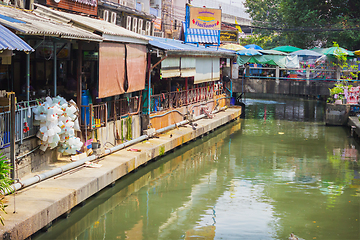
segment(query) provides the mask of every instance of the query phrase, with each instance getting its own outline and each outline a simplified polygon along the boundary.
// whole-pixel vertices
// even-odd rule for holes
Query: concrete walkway
[[[197,129],[193,130],[191,126],[187,125],[172,130],[155,138],[139,143],[114,153],[103,158],[97,163],[103,165],[99,168],[90,168],[82,166],[76,169],[28,187],[17,192],[15,199],[16,213],[13,213],[14,209],[14,195],[7,196],[5,200],[9,206],[6,209],[8,214],[2,214],[5,219],[5,226],[0,227],[0,232],[4,239],[24,239],[51,224],[54,219],[65,215],[73,208],[104,188],[112,184],[117,180],[143,164],[183,144],[203,135],[239,117],[241,113],[241,108],[230,108],[225,111],[217,113],[212,119],[202,119],[197,121]],[[132,152],[127,150],[131,148],[140,149],[142,152]]]

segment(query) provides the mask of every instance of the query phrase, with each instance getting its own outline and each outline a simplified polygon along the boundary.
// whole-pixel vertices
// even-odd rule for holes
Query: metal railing
[[[296,69],[292,68],[291,69],[287,68],[260,67],[249,67],[246,73],[246,77],[250,78],[263,79],[287,80],[294,81],[304,81],[308,80],[313,81],[338,81],[344,79],[352,81],[358,81],[358,70],[349,70],[351,69],[343,70],[337,70],[334,68],[300,68]],[[243,75],[244,67],[239,70],[240,75]]]
[[[129,115],[133,115],[139,112],[141,97],[135,97],[118,99],[97,104],[81,105],[81,127],[89,129],[95,129],[106,126],[107,122],[119,120],[122,117]]]
[[[190,89],[188,90],[172,92],[152,95],[150,101],[151,101],[150,110],[151,113],[166,110],[173,108],[177,108],[201,102],[207,101],[211,99],[216,95],[220,95],[224,93],[223,88],[217,85],[217,87],[213,86],[203,87]]]
[[[15,142],[23,144],[23,140],[31,137],[35,136],[39,128],[39,127],[33,125],[34,121],[34,117],[33,110],[38,106],[36,105],[30,106],[31,116],[29,119],[28,114],[29,108],[28,110],[27,104],[22,103],[18,103],[15,112]],[[9,146],[10,142],[10,111],[0,112],[0,148],[5,148]],[[6,108],[9,109],[9,106]]]
[[[107,102],[109,111],[108,118],[108,120],[118,120],[127,115],[132,115],[138,112],[140,107],[141,97],[135,96],[136,97],[127,98],[123,98]]]

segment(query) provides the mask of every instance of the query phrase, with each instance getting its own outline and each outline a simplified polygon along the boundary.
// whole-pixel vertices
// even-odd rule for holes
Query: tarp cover
[[[238,55],[237,61],[239,65],[242,65],[246,63],[267,64],[272,65],[276,65],[282,68],[299,68],[299,60],[297,56],[293,56],[273,55],[251,56],[248,56]]]
[[[138,44],[126,44],[126,50],[125,48],[125,44],[102,42],[99,48],[99,98],[102,98],[117,95],[125,93],[125,82],[127,79],[128,87],[127,92],[132,92],[141,90],[145,88],[146,68],[146,46]],[[126,61],[127,71],[125,71],[125,57]]]
[[[133,92],[141,90],[145,89],[146,68],[146,58],[147,50],[145,45],[133,44],[128,44],[127,46],[126,44],[127,50],[127,67],[128,83],[128,87],[127,92]]]
[[[182,57],[181,60],[181,77],[192,77],[196,75],[196,60],[195,58],[187,57]]]
[[[161,62],[161,72],[162,78],[180,77],[181,76],[180,69],[180,58],[178,57],[171,57],[167,58]]]
[[[194,84],[198,84],[200,83],[212,81],[216,81],[220,79],[220,59],[218,58],[197,58],[196,61],[196,74],[194,80]]]
[[[99,98],[103,98],[116,95],[122,94],[126,91],[124,90],[125,68],[125,45],[117,43],[101,42],[99,48]]]

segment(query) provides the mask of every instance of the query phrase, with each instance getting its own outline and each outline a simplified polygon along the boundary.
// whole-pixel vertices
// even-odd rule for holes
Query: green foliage
[[[309,48],[317,46],[330,47],[333,41],[338,42],[343,48],[354,50],[360,49],[360,36],[357,29],[360,25],[360,21],[358,15],[358,9],[360,9],[360,1],[356,0],[334,0],[330,1],[326,0],[246,0],[244,4],[248,9],[247,11],[253,20],[253,24],[256,26],[255,33],[267,36],[273,35],[273,41],[280,45],[291,45],[303,48]]]
[[[268,49],[273,48],[277,46],[274,42],[273,40],[274,36],[272,35],[262,35],[258,34],[256,35],[246,36],[245,38],[241,38],[240,40],[240,44],[244,46],[250,44],[255,44],[263,48],[264,49]]]
[[[130,115],[126,120],[127,131],[126,135],[126,139],[131,140],[132,138],[132,118]]]
[[[123,124],[124,126],[123,120],[119,120],[121,121],[121,140],[124,141],[124,136],[123,131],[124,133]]]
[[[359,73],[358,69],[358,65],[349,65],[348,62],[348,58],[346,53],[342,51],[341,50],[339,45],[337,42],[333,42],[333,47],[337,48],[336,49],[334,53],[335,58],[335,62],[333,62],[333,65],[341,69],[342,70],[350,70],[348,71],[343,71],[343,76],[342,74],[341,78],[346,86],[347,85],[347,81],[357,77],[358,73]],[[359,63],[358,61],[357,64]]]
[[[161,156],[165,154],[165,147],[163,146],[161,146],[159,150],[159,156]]]
[[[11,167],[7,162],[7,160],[5,156],[1,153],[0,154],[0,212],[7,214],[6,213],[5,208],[8,206],[4,204],[4,193],[6,190],[10,190],[10,186],[12,182],[11,178],[9,176],[11,168]],[[4,224],[4,220],[2,216],[0,214],[0,221],[3,226]]]

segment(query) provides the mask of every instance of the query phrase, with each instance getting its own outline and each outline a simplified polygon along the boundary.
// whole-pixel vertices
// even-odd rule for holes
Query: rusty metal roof
[[[93,41],[102,41],[102,37],[88,31],[83,30],[83,29],[66,24],[43,17],[35,15],[32,11],[25,10],[19,9],[13,7],[3,6],[0,5],[0,23],[5,26],[16,31],[16,34],[27,35],[47,36],[51,36],[68,39],[88,40]]]
[[[96,31],[102,33],[104,40],[114,40],[113,38],[109,37],[109,39],[107,35],[114,36],[125,37],[126,38],[137,39],[148,42],[151,39],[138,33],[133,32],[122,27],[109,22],[103,20],[75,14],[54,10],[39,4],[33,4],[37,8],[33,11],[38,15],[45,16],[77,26],[85,29],[91,31]]]

